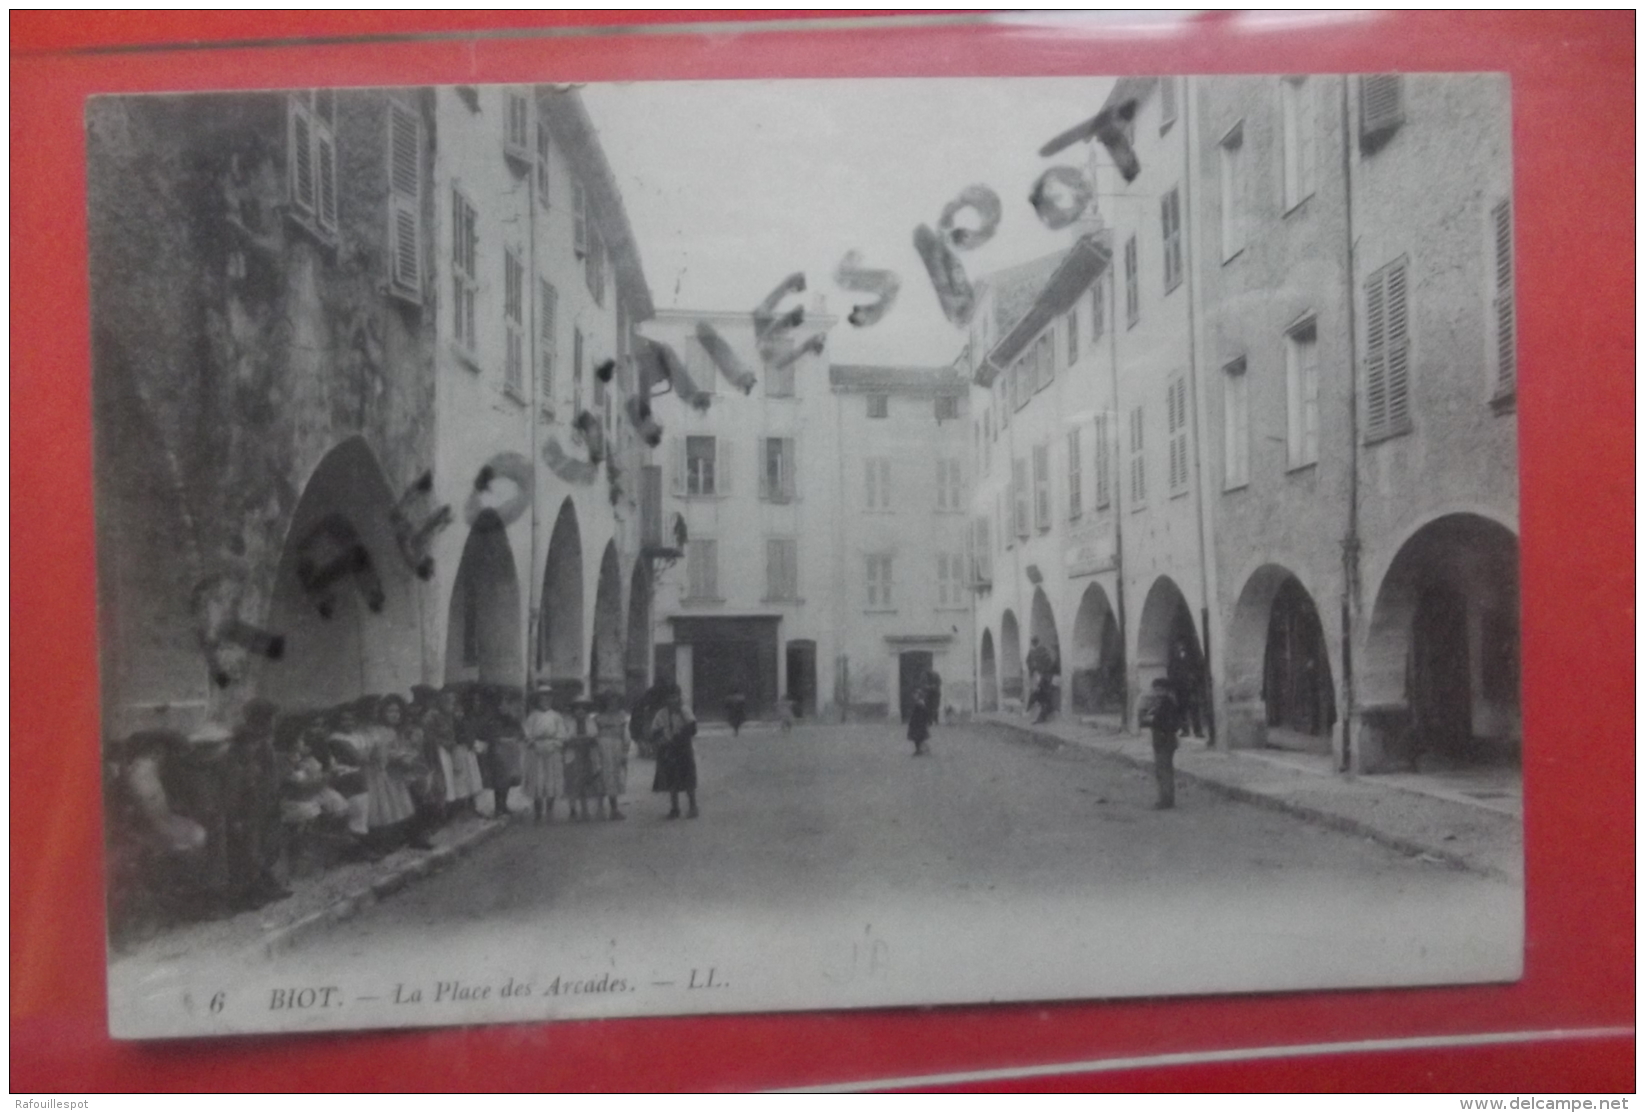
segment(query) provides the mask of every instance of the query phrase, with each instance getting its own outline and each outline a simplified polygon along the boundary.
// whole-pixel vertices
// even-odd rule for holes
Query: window
[[[710,601],[719,599],[717,568],[717,542],[712,539],[691,538],[687,542],[686,549],[689,599]]]
[[[1366,284],[1366,405],[1365,440],[1374,441],[1408,432],[1410,428],[1409,395],[1409,351],[1407,289],[1407,260],[1403,257],[1371,275]]]
[[[1112,494],[1110,427],[1110,414],[1100,413],[1095,419],[1093,452],[1094,462],[1094,486],[1095,506],[1097,510],[1106,510],[1111,504]]]
[[[1145,460],[1143,443],[1144,423],[1144,408],[1136,405],[1130,412],[1130,441],[1131,497],[1133,510],[1139,509],[1146,505],[1146,483]]]
[[[1387,142],[1403,122],[1403,91],[1401,74],[1381,74],[1360,76],[1360,144],[1362,152],[1370,154]]]
[[[524,322],[523,305],[524,267],[519,249],[511,248],[504,251],[504,282],[505,374],[504,381],[505,391],[517,399],[523,399],[523,332]]]
[[[574,328],[573,363],[573,382],[572,415],[575,420],[583,411],[584,359],[584,340],[582,330]]]
[[[292,210],[304,223],[328,237],[335,236],[337,229],[336,149],[334,130],[334,94],[328,89],[316,93],[308,91],[292,94],[288,99],[288,183]]]
[[[1091,338],[1093,345],[1104,336],[1106,321],[1106,272],[1096,279],[1091,288],[1091,315],[1092,319]]]
[[[1069,430],[1066,439],[1068,502],[1068,517],[1075,520],[1081,516],[1083,508],[1082,487],[1080,429],[1076,427]]]
[[[940,458],[936,461],[937,473],[937,509],[943,511],[955,511],[962,510],[963,489],[962,462],[956,458]]]
[[[1223,367],[1224,437],[1224,490],[1233,490],[1247,485],[1249,478],[1249,401],[1245,359],[1241,357]]]
[[[1288,467],[1293,469],[1315,464],[1318,460],[1318,350],[1315,324],[1311,318],[1287,333],[1286,351],[1287,369],[1287,429]]]
[[[1077,307],[1069,310],[1066,316],[1066,339],[1065,343],[1066,355],[1066,365],[1071,366],[1077,361],[1079,352],[1079,336]]]
[[[1188,428],[1187,386],[1185,377],[1179,376],[1167,383],[1168,451],[1168,489],[1173,496],[1187,491],[1190,471]]]
[[[795,396],[795,362],[782,367],[768,365],[765,370],[765,392],[767,397],[791,398]]]
[[[1126,306],[1128,327],[1134,326],[1138,322],[1140,314],[1140,297],[1138,273],[1138,253],[1136,237],[1133,235],[1127,239],[1124,250],[1124,261],[1126,288]]]
[[[505,92],[506,106],[504,144],[505,157],[524,163],[531,162],[530,141],[530,107],[526,93],[510,90]]]
[[[966,602],[965,589],[965,558],[963,553],[938,552],[937,557],[937,607],[942,608],[951,608],[964,606]]]
[[[866,584],[867,590],[866,607],[872,610],[883,610],[892,608],[892,557],[887,554],[874,554],[866,556]]]
[[[1049,462],[1049,447],[1045,445],[1034,446],[1032,453],[1034,497],[1034,523],[1036,528],[1043,532],[1051,527],[1051,508]]]
[[[549,281],[539,279],[539,341],[538,345],[540,406],[551,416],[554,412],[555,392],[555,367],[557,352],[557,292]]]
[[[867,394],[866,399],[866,410],[868,418],[877,419],[885,419],[888,415],[888,396],[884,394]]]
[[[1161,213],[1163,242],[1164,290],[1168,294],[1182,282],[1183,266],[1179,190],[1174,187],[1161,198]]]
[[[587,232],[587,252],[585,260],[585,276],[587,285],[596,305],[603,306],[606,281],[606,254],[603,240],[596,229],[590,227]]]
[[[1513,226],[1511,204],[1506,199],[1492,208],[1491,226],[1495,267],[1494,274],[1493,322],[1495,331],[1495,376],[1494,399],[1500,401],[1514,397],[1516,381],[1515,314],[1513,295]]]
[[[768,437],[761,440],[760,498],[775,502],[789,502],[795,499],[795,441],[791,438]]]
[[[990,522],[988,516],[978,516],[973,523],[973,566],[972,570],[973,582],[983,584],[991,582],[991,555]]]
[[[1287,77],[1280,80],[1284,206],[1287,212],[1313,194],[1317,186],[1317,97],[1314,85],[1305,77]]]
[[[890,493],[891,463],[890,458],[874,457],[865,459],[865,509],[872,511],[877,510],[889,510],[891,503]]]
[[[550,165],[551,137],[546,120],[539,120],[536,132],[537,154],[535,169],[535,176],[537,199],[540,205],[545,208],[550,207]]]
[[[573,244],[575,254],[582,258],[588,251],[588,226],[586,197],[585,190],[580,178],[574,175],[571,180],[572,194]]]
[[[999,415],[996,424],[996,436],[1009,427],[1010,416],[1014,406],[1011,394],[1011,387],[1014,380],[1014,364],[1012,368],[998,372],[995,383],[996,404]]]
[[[1240,252],[1244,245],[1243,124],[1234,127],[1222,140],[1219,149],[1219,175],[1222,259],[1225,263]]]
[[[1036,389],[1042,389],[1053,381],[1055,370],[1054,335],[1052,330],[1048,330],[1039,337],[1035,345],[1035,358],[1037,374]]]
[[[797,556],[797,541],[791,538],[768,538],[766,544],[766,599],[771,600],[793,601],[798,599]]]
[[[935,419],[939,422],[946,420],[953,420],[958,418],[958,398],[951,395],[937,397],[934,401],[934,409]]]
[[[389,231],[390,293],[418,304],[422,299],[422,211],[421,188],[423,163],[421,121],[417,115],[392,100],[389,105],[388,124]]]
[[[685,493],[689,495],[707,496],[719,493],[717,482],[717,445],[714,436],[687,436],[685,440],[685,472],[686,480]]]
[[[472,354],[476,346],[476,302],[478,287],[477,252],[477,212],[460,191],[453,188],[453,285],[454,341],[461,350]]]
[[[1163,135],[1177,119],[1177,107],[1176,86],[1174,78],[1162,76],[1159,80],[1160,107],[1161,113],[1160,131]]]
[[[1014,532],[1020,538],[1025,539],[1030,535],[1029,510],[1028,461],[1019,458],[1012,461],[1012,489]]]

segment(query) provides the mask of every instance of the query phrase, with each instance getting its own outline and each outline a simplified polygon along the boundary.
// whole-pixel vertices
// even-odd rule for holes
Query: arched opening
[[[603,554],[597,584],[591,658],[592,665],[590,691],[597,694],[621,694],[624,689],[625,658],[622,639],[623,621],[620,563],[614,541],[609,542]]]
[[[1254,571],[1243,588],[1228,630],[1224,668],[1227,734],[1231,746],[1273,746],[1288,749],[1329,753],[1337,714],[1331,665],[1323,628],[1314,600],[1299,579],[1282,565],[1266,564]]]
[[[558,687],[580,687],[583,675],[583,624],[584,606],[582,545],[576,511],[568,496],[562,504],[551,535],[544,571],[537,651],[537,671]]]
[[[281,665],[260,671],[258,694],[285,707],[325,706],[371,694],[406,691],[422,679],[423,652],[419,601],[414,573],[400,557],[388,516],[396,498],[365,439],[354,436],[333,448],[310,476],[290,522],[278,567],[266,626],[286,638]]]
[[[1036,587],[1031,603],[1030,614],[1030,646],[1027,652],[1032,655],[1036,643],[1048,651],[1052,677],[1061,678],[1063,664],[1061,650],[1055,619],[1049,600],[1043,589]],[[1051,706],[1053,710],[1060,710],[1061,688],[1052,689]],[[1029,683],[1034,683],[1031,676]]]
[[[1401,546],[1377,590],[1364,654],[1360,767],[1368,771],[1384,768],[1438,769],[1518,760],[1520,737],[1519,666],[1519,562],[1517,537],[1509,528],[1477,514],[1459,513],[1441,517],[1421,528]]]
[[[982,635],[980,654],[980,677],[979,710],[987,712],[996,712],[999,708],[999,683],[994,643],[991,631],[985,628]]]
[[[1126,703],[1124,647],[1117,620],[1104,591],[1099,584],[1092,583],[1085,589],[1075,618],[1071,659],[1068,666],[1071,705],[1075,712],[1083,714],[1124,713]]]
[[[635,561],[631,577],[625,645],[625,688],[630,704],[639,697],[650,685],[652,600],[653,585],[649,561],[643,555]]]
[[[1140,692],[1147,692],[1155,679],[1163,677],[1171,681],[1179,699],[1184,700],[1189,724],[1197,735],[1203,734],[1206,696],[1204,654],[1192,613],[1180,589],[1168,576],[1160,576],[1152,585],[1145,599],[1138,625],[1137,684]]]
[[[1000,699],[1003,707],[1008,701],[1016,701],[1019,707],[1025,696],[1023,678],[1024,661],[1017,619],[1013,612],[1008,609],[1002,614],[1001,627],[999,671],[1000,675]]]
[[[446,683],[469,680],[501,684],[519,684],[523,678],[520,594],[518,574],[503,522],[493,510],[486,510],[476,518],[464,547],[449,600],[445,660]]]

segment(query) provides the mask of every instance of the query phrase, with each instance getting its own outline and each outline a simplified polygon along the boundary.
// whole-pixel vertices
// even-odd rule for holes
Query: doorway
[[[911,713],[913,700],[932,668],[933,652],[920,650],[909,650],[899,653],[899,707],[901,720],[907,722]]]
[[[787,642],[785,667],[786,685],[784,694],[797,709],[797,715],[802,718],[813,718],[816,714],[816,646],[814,641],[807,639],[798,639]]]

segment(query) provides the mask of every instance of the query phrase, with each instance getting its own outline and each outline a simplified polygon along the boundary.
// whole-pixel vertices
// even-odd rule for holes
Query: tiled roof
[[[994,336],[1003,335],[1027,313],[1045,285],[1067,254],[1067,249],[990,274],[979,282],[980,287],[993,292]]]

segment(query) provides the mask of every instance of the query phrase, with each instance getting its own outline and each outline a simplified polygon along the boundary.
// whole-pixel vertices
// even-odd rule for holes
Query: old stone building
[[[644,463],[644,444],[620,431],[621,401],[538,391],[586,330],[585,361],[626,356],[625,331],[651,308],[617,194],[576,96],[542,89],[338,90],[97,100],[87,110],[104,710],[108,733],[228,718],[252,694],[300,706],[466,678],[525,683],[536,669],[566,680],[622,675],[622,585],[638,547],[631,482]],[[542,593],[550,527],[568,508],[585,537]],[[546,607],[567,631],[559,658],[528,653],[533,617]],[[585,405],[604,432],[572,432]],[[565,194],[544,206],[538,187],[558,181]],[[551,301],[542,290],[566,291],[561,315]],[[579,590],[614,578],[617,591]]]

